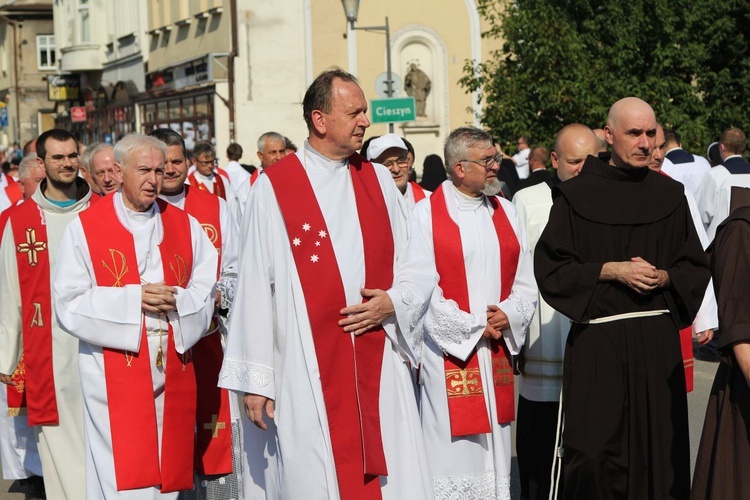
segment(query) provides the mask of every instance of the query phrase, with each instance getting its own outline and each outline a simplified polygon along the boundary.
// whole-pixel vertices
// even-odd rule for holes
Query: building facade
[[[157,0],[149,2],[148,13],[149,54],[146,75],[146,89],[139,102],[141,131],[147,133],[155,128],[166,127],[173,129],[182,135],[189,151],[197,141],[209,141],[225,148],[230,140],[231,131],[229,121],[231,99],[229,92],[229,69],[232,15],[229,0]]]
[[[57,125],[78,132],[84,142],[115,141],[130,131],[148,132],[158,127],[169,127],[181,133],[190,149],[198,140],[209,140],[217,146],[219,159],[229,142],[237,141],[247,150],[242,162],[254,163],[257,137],[272,129],[301,144],[307,134],[300,107],[306,89],[319,72],[336,65],[356,75],[369,100],[385,96],[386,44],[390,49],[396,97],[410,95],[417,100],[417,115],[414,121],[396,124],[395,131],[414,144],[419,171],[424,157],[433,153],[442,154],[442,143],[452,128],[469,124],[478,125],[482,110],[476,98],[458,85],[467,61],[486,60],[500,42],[483,40],[480,33],[488,28],[478,14],[475,0],[362,0],[355,27],[382,26],[389,20],[390,36],[387,41],[384,33],[351,29],[339,0],[276,0],[272,3],[246,0],[46,0],[53,4],[55,49],[46,58],[53,61],[49,89]],[[388,131],[385,123],[372,126],[367,135],[379,135]]]
[[[55,73],[56,67],[55,39],[53,21],[52,0],[19,0],[0,3],[0,144],[9,146],[17,142],[20,146],[51,126],[54,103],[48,99],[47,76]]]
[[[307,134],[302,117],[301,103],[306,88],[321,71],[336,65],[357,76],[368,100],[385,97],[386,43],[384,33],[353,30],[348,26],[342,3],[338,0],[280,0],[273,2],[238,0],[238,35],[236,73],[238,142],[247,142],[252,150],[258,136],[268,130],[278,131],[300,144]],[[489,28],[480,17],[474,0],[361,0],[356,27],[384,27],[386,15],[389,22],[392,71],[397,88],[394,97],[412,95],[417,101],[417,120],[396,125],[394,131],[413,143],[416,154],[415,168],[421,172],[423,158],[429,154],[442,154],[443,141],[452,129],[464,125],[478,125],[482,110],[476,97],[458,85],[466,61],[485,61],[500,43],[481,39],[481,33]],[[387,133],[387,124],[373,124],[368,131],[368,137]]]

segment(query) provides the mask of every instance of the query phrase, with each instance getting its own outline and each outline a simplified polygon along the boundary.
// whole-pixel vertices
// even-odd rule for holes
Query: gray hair
[[[258,151],[263,151],[265,147],[266,140],[280,141],[286,148],[286,141],[284,136],[276,132],[271,131],[265,133],[260,136],[257,143]]]
[[[100,152],[104,150],[111,149],[115,149],[112,145],[108,143],[95,143],[90,145],[85,149],[81,159],[82,165],[86,170],[91,171],[91,164],[95,155]]]
[[[490,135],[480,129],[472,127],[461,127],[451,132],[444,144],[445,169],[449,177],[453,175],[453,168],[456,163],[466,159],[469,148],[479,145],[485,148],[493,146],[493,141]]]
[[[18,168],[19,174],[19,179],[24,179],[30,177],[32,169],[40,166],[38,161],[38,157],[36,153],[32,152],[23,157],[20,163]]]
[[[115,161],[119,164],[121,168],[125,168],[126,164],[126,160],[133,151],[145,149],[153,149],[161,152],[166,159],[167,152],[167,145],[163,142],[153,137],[141,134],[129,134],[118,141],[114,148]]]

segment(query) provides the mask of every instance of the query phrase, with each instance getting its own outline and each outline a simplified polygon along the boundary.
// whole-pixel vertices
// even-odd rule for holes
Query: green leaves
[[[641,97],[652,105],[660,122],[679,131],[686,149],[700,152],[728,126],[738,126],[750,132],[750,37],[750,11],[742,0],[701,0],[689,2],[678,0],[633,0],[626,2],[611,0],[518,0],[514,2],[478,0],[479,12],[491,26],[482,36],[504,40],[502,49],[495,52],[488,61],[466,61],[460,84],[469,92],[479,89],[485,111],[481,121],[511,152],[518,135],[529,135],[533,144],[551,144],[558,129],[567,123],[580,122],[595,128],[603,126],[609,106],[619,98],[631,95]]]

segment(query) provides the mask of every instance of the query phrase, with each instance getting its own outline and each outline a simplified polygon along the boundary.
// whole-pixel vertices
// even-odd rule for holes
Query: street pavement
[[[695,360],[694,391],[688,395],[690,428],[691,462],[691,467],[694,466],[705,414],[706,405],[718,364]],[[24,496],[22,488],[17,482],[1,480],[0,485],[0,500],[23,500]],[[520,498],[520,490],[515,452],[515,444],[514,442],[511,492],[513,500]],[[515,427],[512,434],[515,436]]]

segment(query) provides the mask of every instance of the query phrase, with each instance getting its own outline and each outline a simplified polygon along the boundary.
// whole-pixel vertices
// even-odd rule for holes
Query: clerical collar
[[[163,199],[172,205],[179,205],[181,201],[185,198],[186,194],[185,188],[179,193],[174,195],[170,195],[162,193],[159,197]]]
[[[459,208],[465,208],[474,209],[478,208],[484,204],[484,196],[473,197],[466,194],[460,191],[455,185],[451,184],[452,187],[457,196],[457,204]]]
[[[196,169],[194,173],[198,179],[203,180],[207,182],[213,182],[214,176],[213,171],[209,177],[203,175]]]
[[[308,140],[305,140],[304,144],[304,148],[302,162],[304,166],[305,162],[305,157],[308,153],[313,156],[324,161],[331,166],[344,166],[348,167],[348,158],[341,160],[334,160],[329,158],[325,156],[321,153],[316,150],[310,145]]]
[[[152,203],[148,210],[144,212],[137,212],[126,207],[122,199],[122,190],[115,193],[114,201],[116,218],[131,235],[141,231],[145,228],[153,227],[155,232],[156,240],[156,245],[160,244],[164,234],[164,228],[161,222],[161,217],[155,217],[159,210],[156,202]]]

